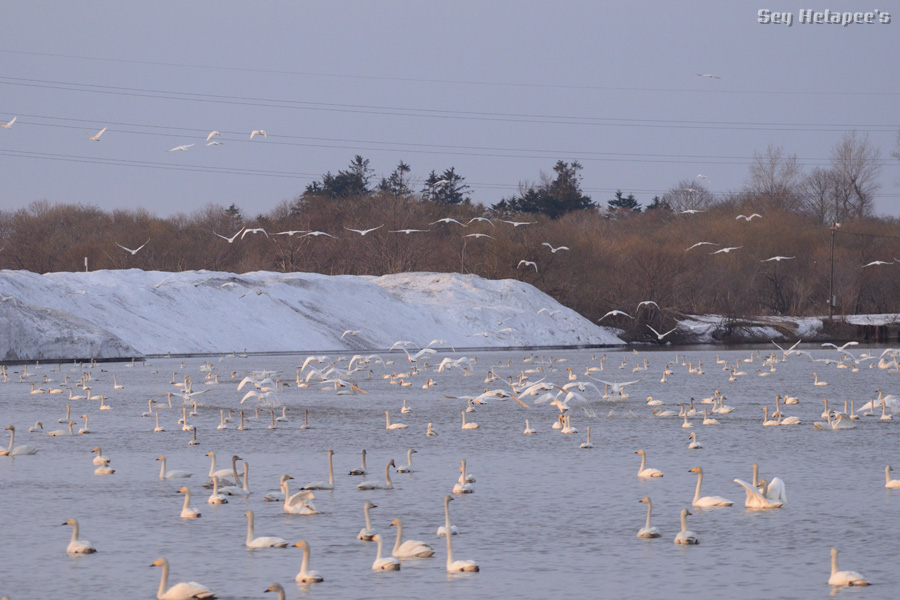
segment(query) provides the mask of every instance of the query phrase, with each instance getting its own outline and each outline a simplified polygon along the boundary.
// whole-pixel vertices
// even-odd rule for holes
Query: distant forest
[[[720,197],[710,193],[702,174],[680,182],[644,208],[626,191],[598,202],[581,191],[581,164],[559,161],[549,173],[488,208],[472,201],[464,177],[450,168],[413,186],[409,166],[401,162],[393,173],[377,181],[360,155],[335,174],[327,173],[292,200],[280,203],[267,213],[249,217],[237,206],[209,205],[196,212],[160,218],[143,209],[105,211],[95,207],[38,201],[21,210],[0,212],[0,268],[47,272],[84,270],[112,269],[316,272],[331,275],[372,275],[416,271],[473,273],[490,279],[511,278],[528,282],[594,322],[615,308],[640,318],[612,316],[602,321],[641,337],[647,323],[662,331],[683,314],[716,314],[734,318],[759,315],[828,315],[828,295],[833,288],[835,315],[900,312],[900,220],[872,214],[880,157],[864,138],[848,133],[832,151],[832,165],[803,173],[794,158],[773,147],[755,157],[744,189]],[[659,306],[644,305],[636,316],[637,304],[649,299]]]

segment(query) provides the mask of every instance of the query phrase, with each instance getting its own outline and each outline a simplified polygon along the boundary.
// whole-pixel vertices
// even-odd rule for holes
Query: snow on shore
[[[201,271],[171,273],[136,270],[38,274],[21,271],[0,271],[0,360],[42,360],[68,358],[109,358],[171,353],[275,352],[280,351],[383,350],[404,339],[422,348],[433,340],[444,340],[444,347],[473,347],[615,345],[624,343],[607,329],[595,325],[528,284],[512,280],[488,280],[472,275],[433,273],[407,273],[377,277],[261,272],[241,274]]]

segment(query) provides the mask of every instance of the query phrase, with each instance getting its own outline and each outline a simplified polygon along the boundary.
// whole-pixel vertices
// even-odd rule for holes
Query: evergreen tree
[[[540,213],[555,219],[571,211],[588,209],[596,206],[589,196],[584,195],[581,189],[581,177],[579,173],[583,167],[579,162],[574,161],[570,164],[560,160],[556,164],[553,169],[556,175],[553,180],[541,173],[542,183],[536,186],[532,185],[520,191],[518,195],[503,199],[491,208],[498,212],[505,212],[510,211],[521,212]]]
[[[409,179],[407,175],[411,170],[410,166],[401,160],[398,165],[388,178],[383,177],[378,185],[378,191],[399,197],[404,198],[411,196],[413,192],[409,185]]]
[[[626,198],[621,190],[617,190],[614,200],[607,201],[609,209],[614,212],[625,211],[641,212],[641,207],[635,198],[633,194],[629,194]]]
[[[441,204],[456,205],[470,202],[471,198],[467,196],[470,187],[465,182],[465,178],[457,174],[453,166],[439,175],[433,169],[424,183],[422,193],[424,199]]]
[[[369,182],[372,176],[372,171],[369,167],[369,161],[357,154],[346,169],[339,171],[337,175],[327,172],[323,177],[321,182],[313,182],[306,187],[303,195],[318,196],[326,196],[332,198],[345,198],[370,195]]]

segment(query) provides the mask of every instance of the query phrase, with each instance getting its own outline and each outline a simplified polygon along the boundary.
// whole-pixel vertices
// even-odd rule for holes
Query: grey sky
[[[388,173],[403,159],[418,179],[453,166],[472,187],[473,200],[488,205],[515,191],[520,181],[535,181],[559,159],[583,163],[584,190],[602,204],[619,188],[645,204],[682,179],[707,174],[713,193],[734,191],[744,183],[753,154],[773,143],[798,156],[805,169],[827,164],[830,149],[846,131],[867,132],[884,163],[876,212],[900,216],[900,161],[891,158],[900,122],[896,114],[900,92],[900,6],[887,0],[778,2],[528,2],[455,0],[451,2],[4,2],[0,30],[0,122],[18,117],[12,128],[0,130],[0,209],[16,209],[38,199],[111,208],[143,207],[160,216],[199,209],[208,203],[237,204],[252,216],[294,197],[324,172],[343,169],[356,153],[370,159],[377,176]],[[798,25],[800,9],[890,11],[891,24]],[[792,12],[794,26],[758,24],[760,8]],[[222,131],[221,146],[205,146],[207,132]],[[104,127],[109,127],[98,143],[86,139]],[[264,129],[269,137],[248,139],[253,129]],[[187,152],[167,152],[173,146],[193,143]]]

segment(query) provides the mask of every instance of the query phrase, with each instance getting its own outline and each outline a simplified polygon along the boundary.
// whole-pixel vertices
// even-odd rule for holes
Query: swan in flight
[[[401,230],[391,230],[388,232],[395,233],[404,233],[408,235],[412,233],[423,232],[429,232],[430,230],[408,229],[403,229]]]
[[[7,128],[5,129],[10,129],[12,125],[16,122],[17,118],[18,117],[13,117],[11,120],[5,123],[0,123],[0,127]]]
[[[304,540],[300,540],[293,546],[301,548],[303,552],[303,556],[300,570],[294,579],[298,583],[315,583],[324,581],[324,579],[316,570],[308,570],[310,555],[311,554],[309,544]]]
[[[189,488],[185,487],[180,488],[177,492],[185,495],[184,504],[180,516],[183,518],[201,518],[201,513],[195,509],[189,506],[190,498],[191,497]]]
[[[367,234],[377,230],[384,226],[383,224],[376,227],[362,230],[358,229],[355,229],[344,227],[346,230],[357,233],[363,236],[367,235]]]
[[[752,221],[755,218],[762,218],[762,214],[754,213],[748,216],[742,215],[738,215],[735,220],[738,220],[743,219],[748,222]]]
[[[10,431],[10,440],[9,447],[4,450],[0,449],[0,456],[12,456],[33,455],[39,451],[32,446],[24,445],[13,448],[14,442],[15,428],[13,425],[9,425],[6,430]]]
[[[446,535],[447,547],[447,556],[446,567],[448,572],[476,572],[480,570],[479,566],[476,562],[467,560],[454,560],[453,555],[451,541],[452,535]],[[453,500],[452,496],[448,495],[444,497],[445,519],[445,531],[452,531],[452,527],[450,523],[449,510],[449,502]]]
[[[159,479],[162,480],[181,478],[187,478],[192,476],[193,474],[185,471],[177,470],[166,471],[166,459],[164,455],[159,455],[156,460],[161,462]],[[94,450],[100,451],[99,446]]]
[[[674,540],[674,544],[685,545],[696,545],[700,543],[696,533],[687,529],[687,522],[686,517],[693,514],[687,509],[682,509],[680,516],[681,526],[681,531],[676,536]]]
[[[87,132],[85,132],[88,137],[89,140],[99,142],[100,138],[103,134],[109,128],[105,127],[102,129],[96,134],[92,136]]]
[[[74,518],[70,518],[61,525],[69,525],[73,527],[72,536],[66,550],[68,554],[88,554],[97,552],[97,550],[88,540],[79,540],[78,537],[80,528],[78,520]]]
[[[525,260],[523,259],[524,260],[520,260],[517,266],[517,269],[523,265],[533,267],[536,273],[538,271],[538,267],[536,263],[537,262]]]
[[[383,543],[382,537],[378,534],[375,534],[372,539],[377,545],[377,551],[376,558],[372,566],[372,570],[400,570],[401,566],[399,560],[392,556],[383,558],[381,555],[382,551]]]
[[[697,77],[698,76],[710,79],[721,79],[721,77],[708,73],[704,73],[706,74],[697,74]],[[696,177],[704,177],[706,176],[699,175]]]
[[[643,379],[619,383],[620,382],[610,382],[594,378],[592,378],[610,387],[609,397],[613,397],[614,396],[620,399],[625,399],[629,397],[624,390],[626,386],[641,382]]]
[[[500,222],[503,222],[511,225],[515,227],[516,227],[533,224],[536,222],[519,222],[511,221],[500,219]]]
[[[450,217],[446,217],[437,220],[428,224],[431,226],[440,223],[446,223],[444,224],[454,223],[459,225],[463,227],[467,227],[468,226],[455,219]],[[439,183],[441,182],[436,182]]]
[[[889,465],[885,467],[885,475],[886,481],[885,488],[894,489],[900,489],[900,480],[892,480],[890,477],[890,473],[893,469]]]
[[[783,260],[791,260],[796,258],[797,257],[777,256],[773,256],[773,257],[766,259],[765,259],[760,262],[767,262],[774,261],[779,262]]]
[[[243,226],[240,230],[231,237],[230,238],[225,236],[221,235],[214,231],[213,232],[215,235],[229,242],[229,243],[233,243],[238,236],[244,231],[244,230]]]
[[[647,327],[658,337],[658,341],[662,341],[666,336],[676,331],[678,328],[677,326],[674,328],[664,333],[660,333],[648,324]]]
[[[367,480],[362,482],[357,485],[357,489],[363,491],[379,489],[389,490],[394,488],[390,476],[390,468],[396,466],[394,460],[390,459],[385,468],[385,483],[383,484],[376,481]]]
[[[838,552],[836,548],[831,548],[831,574],[827,584],[834,586],[866,586],[871,584],[859,573],[854,571],[838,571]]]
[[[712,255],[725,253],[729,253],[735,250],[740,249],[743,247],[742,246],[738,247],[729,247],[723,248],[709,254]]]
[[[190,143],[192,144],[182,145],[178,145],[168,150],[168,152],[179,151],[186,151],[191,147],[195,145],[194,143]]]
[[[210,588],[196,582],[180,582],[168,588],[169,562],[164,558],[158,558],[151,565],[151,567],[162,567],[162,572],[161,579],[157,594],[157,600],[211,600],[217,598]]]
[[[663,477],[663,473],[657,469],[653,468],[645,468],[646,455],[644,450],[639,450],[634,453],[642,456],[641,464],[637,475],[640,478],[648,478]]]
[[[269,237],[267,233],[264,228],[245,228],[241,235],[241,240],[247,235],[245,234],[251,233],[255,234],[260,233],[264,234],[267,238]]]
[[[698,466],[691,469],[689,472],[696,473],[698,474],[697,486],[696,485],[695,495],[692,502],[692,506],[704,508],[712,507],[729,506],[733,505],[733,501],[717,496],[709,496],[701,497],[701,489],[703,474],[702,468]]]
[[[561,246],[554,248],[550,243],[544,242],[540,245],[547,246],[550,250],[553,254],[554,254],[561,250],[569,250],[571,249],[565,246]]]
[[[219,136],[221,136],[221,133],[219,131],[213,130],[214,131],[210,131],[206,139],[206,141],[210,141],[212,137]]]
[[[245,543],[246,547],[254,549],[274,547],[281,548],[287,548],[288,542],[282,538],[278,537],[270,536],[254,537],[254,515],[253,511],[248,510],[245,515],[248,519],[248,524],[247,535]]]
[[[412,540],[402,541],[402,535],[403,527],[401,519],[395,518],[389,525],[397,527],[397,534],[395,544],[392,551],[393,556],[399,558],[425,558],[433,556],[435,550],[425,542]]]
[[[694,244],[686,249],[685,252],[689,251],[699,246],[706,245],[718,246],[720,244],[711,243],[713,242],[706,242],[702,241]]]
[[[412,454],[418,453],[415,449],[409,447],[407,454],[407,465],[402,466],[397,468],[398,473],[412,473]]]
[[[315,497],[312,491],[306,490],[301,491],[293,495],[290,494],[288,479],[294,479],[290,476],[286,476],[281,485],[284,496],[283,510],[290,514],[309,515],[318,514],[317,510],[311,502]]]
[[[598,322],[604,319],[609,316],[616,316],[621,315],[632,319],[634,318],[623,311],[617,310],[611,310],[600,318]]]
[[[638,501],[648,505],[646,521],[645,526],[640,529],[637,534],[637,538],[656,538],[660,537],[660,533],[657,527],[651,525],[652,503],[650,497],[644,497]]]
[[[375,533],[375,532],[371,525],[370,509],[378,507],[369,501],[368,500],[364,505],[365,528],[361,529],[357,536],[357,540],[367,541],[371,541]]]
[[[262,136],[263,138],[267,138],[267,133],[263,130],[253,130],[250,135],[250,139],[258,135]]]
[[[734,479],[734,481],[743,487],[746,493],[745,507],[757,510],[762,510],[779,508],[783,506],[783,502],[771,501],[764,495],[755,488],[740,479]]]
[[[327,483],[323,481],[316,481],[308,483],[300,488],[302,490],[334,490],[333,460],[334,450],[328,450],[329,479]]]

